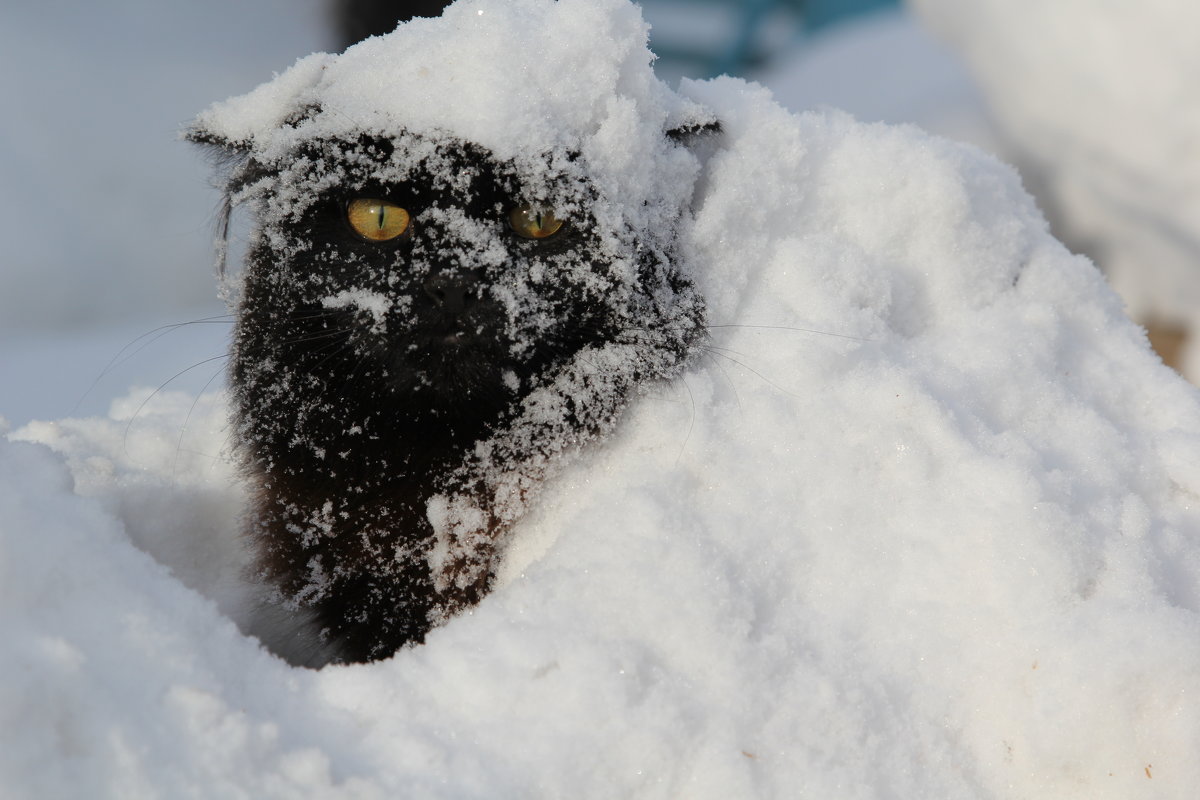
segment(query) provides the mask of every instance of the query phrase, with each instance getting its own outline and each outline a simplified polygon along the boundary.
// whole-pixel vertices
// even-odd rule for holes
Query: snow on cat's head
[[[314,139],[393,136],[405,131],[431,138],[450,136],[487,148],[497,159],[519,161],[535,171],[553,153],[583,159],[596,190],[629,203],[652,202],[678,181],[686,160],[664,140],[664,131],[712,119],[700,106],[677,95],[654,77],[646,41],[648,28],[636,6],[620,0],[460,0],[435,19],[414,19],[385,36],[369,38],[338,55],[319,53],[300,59],[295,65],[247,94],[215,104],[194,121],[191,135],[238,149],[259,160],[276,163]]]

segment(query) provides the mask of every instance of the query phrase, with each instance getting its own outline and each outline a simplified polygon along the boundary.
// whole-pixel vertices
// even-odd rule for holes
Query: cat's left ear
[[[684,146],[691,146],[704,138],[718,136],[722,130],[720,121],[712,120],[685,123],[679,126],[666,131],[665,134],[668,139],[677,144]]]
[[[664,126],[664,135],[672,143],[689,148],[700,143],[707,138],[719,136],[721,130],[721,126],[715,114],[700,103],[676,96],[678,105],[668,110]]]

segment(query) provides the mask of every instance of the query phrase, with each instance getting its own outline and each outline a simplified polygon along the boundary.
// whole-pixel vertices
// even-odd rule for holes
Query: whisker
[[[873,339],[813,329],[789,326],[746,324],[716,324],[705,326],[710,330],[716,329],[735,328],[790,331],[846,339],[863,342],[877,341]]]
[[[200,324],[233,324],[232,315],[226,314],[159,326],[138,336],[126,344],[113,356],[88,387],[79,397],[69,413],[73,415],[101,381],[113,371],[124,364],[161,338],[183,327]],[[141,342],[132,352],[126,352]]]
[[[348,336],[353,331],[350,329],[336,329],[301,337],[281,339],[280,342],[286,344],[300,344],[330,339],[336,339]]]
[[[735,349],[709,343],[703,346],[705,349],[723,354],[732,354],[744,358],[749,357],[744,353]]]
[[[791,397],[801,398],[802,396],[796,393],[792,392],[772,381],[762,374],[741,361],[723,353],[712,350],[708,351],[713,355],[720,356],[745,369],[758,377],[766,383]]]
[[[711,352],[710,347],[705,346],[702,350],[703,354],[708,357],[712,364],[721,372],[734,396],[737,407],[741,411],[740,397],[737,391],[736,386],[729,375],[727,370],[723,366],[715,357],[718,353]]]
[[[691,407],[691,411],[689,419],[689,426],[684,440],[681,444],[675,460],[675,466],[677,467],[681,461],[694,429],[697,415],[697,407],[694,394],[690,388],[685,376],[681,376],[686,390],[688,394]]]
[[[364,348],[357,362],[346,377],[346,385],[351,386],[358,372],[371,358],[372,354]]]
[[[307,320],[323,318],[329,318],[344,315],[345,312],[339,309],[307,309],[300,311],[292,311],[286,314],[286,318],[290,320]]]
[[[177,474],[178,463],[182,447],[182,443],[189,423],[192,416],[201,397],[209,388],[213,382],[221,373],[224,368],[223,366],[215,370],[196,396],[190,406],[187,414],[180,428],[175,454],[172,465],[172,477],[174,478]]]
[[[312,366],[313,370],[328,363],[348,350],[353,346],[352,342],[344,341],[341,346],[334,349],[323,358]],[[338,342],[329,342],[328,344],[312,351],[313,356],[318,354],[324,350],[332,347]]]
[[[134,422],[148,403],[161,392],[173,381],[194,369],[220,359],[229,358],[228,354],[223,354],[205,359],[180,371],[162,383],[148,396],[139,405],[125,427],[122,439],[122,447],[125,454],[129,455],[127,445],[128,435]]]

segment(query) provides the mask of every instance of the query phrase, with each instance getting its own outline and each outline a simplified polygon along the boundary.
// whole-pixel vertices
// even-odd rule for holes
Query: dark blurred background
[[[828,27],[858,15],[898,5],[898,0],[644,0],[640,5],[652,27],[650,47],[660,58],[656,68],[668,74],[704,78],[725,74],[741,76],[763,68],[771,58],[797,45],[801,36],[817,34]],[[415,17],[436,17],[449,2],[414,0],[407,2],[387,2],[383,0],[333,0],[332,15],[342,49],[369,36],[391,32],[399,22]]]

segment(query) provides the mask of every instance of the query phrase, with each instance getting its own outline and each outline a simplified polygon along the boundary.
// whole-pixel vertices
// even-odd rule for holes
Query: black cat
[[[260,576],[272,589],[271,606],[254,631],[273,649],[300,665],[365,661],[386,657],[487,593],[506,533],[563,455],[612,428],[632,394],[649,381],[679,374],[703,334],[704,304],[674,258],[675,230],[613,226],[579,153],[540,153],[519,164],[452,136],[399,131],[346,138],[310,138],[270,158],[197,123],[187,136],[223,154],[228,205],[252,200],[258,222],[246,260],[230,369],[237,446],[255,497],[247,524]],[[322,113],[309,106],[284,123],[295,128]],[[663,135],[674,142],[715,127],[700,125]]]

